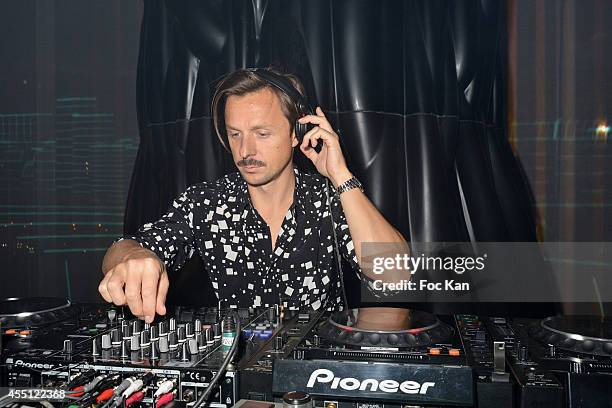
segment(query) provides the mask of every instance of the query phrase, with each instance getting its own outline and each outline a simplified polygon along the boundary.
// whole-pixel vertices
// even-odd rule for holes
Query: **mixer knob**
[[[187,342],[183,342],[181,347],[180,350],[180,360],[183,361],[189,361],[189,357],[190,357],[189,353],[188,346]]]
[[[212,330],[212,326],[208,325],[203,328],[204,332],[205,342],[206,340],[207,345],[211,345],[215,342],[214,341]]]
[[[71,354],[73,351],[73,344],[71,339],[65,339],[63,345],[63,352],[66,354]]]
[[[131,330],[131,326],[125,322],[126,321],[122,322],[127,324],[123,325],[122,324],[122,328],[121,333],[122,333],[122,337],[125,338],[131,337],[132,333]]]
[[[169,321],[169,331],[171,332],[176,331],[176,319],[174,318],[170,318]]]
[[[605,353],[610,354],[612,354],[612,342],[607,342],[602,345],[602,349]]]
[[[166,337],[160,337],[158,342],[159,350],[160,353],[165,353],[169,352],[169,347],[168,338]]]
[[[213,324],[213,335],[215,340],[216,340],[220,339],[222,334],[221,329],[221,324],[218,322],[217,322]]]
[[[198,350],[201,352],[205,352],[207,348],[207,346],[206,341],[204,333],[196,333],[195,338],[195,339],[197,343]]]
[[[550,344],[548,349],[548,353],[550,357],[555,357],[556,353],[556,349],[554,345]]]
[[[319,335],[315,334],[314,334],[312,338],[312,342],[314,346],[318,347],[320,344],[320,339]]]
[[[140,343],[141,347],[148,347],[150,344],[150,336],[149,331],[142,331],[140,334]]]
[[[185,328],[184,326],[179,326],[176,333],[177,334],[178,342],[181,343],[185,342],[186,339]]]
[[[112,329],[111,333],[112,345],[115,346],[120,346],[122,337],[120,332],[119,329],[115,328],[116,329]]]
[[[195,334],[203,332],[202,331],[202,323],[200,319],[196,319],[195,322]]]
[[[273,307],[269,307],[268,310],[268,318],[269,322],[275,322],[276,318],[276,309]]]
[[[93,338],[92,343],[92,356],[99,356],[100,354],[99,338]],[[109,342],[109,349],[110,347],[110,340]]]
[[[190,338],[187,342],[189,353],[192,355],[197,355],[199,350],[197,340],[194,338]]]
[[[363,339],[363,333],[359,331],[357,331],[353,333],[350,340],[356,343],[360,343]]]
[[[149,336],[151,341],[156,341],[158,338],[158,327],[156,326],[151,326],[149,330],[150,335]]]
[[[107,334],[103,334],[102,337],[101,345],[103,350],[106,350],[111,349],[112,346],[111,341],[111,335]]]
[[[140,319],[134,319],[136,320],[132,321],[132,330],[131,328],[132,334],[137,334],[141,332],[141,325],[142,323]]]
[[[159,337],[164,336],[167,334],[167,325],[165,321],[161,321],[163,322],[159,322],[158,327],[158,333]]]
[[[137,334],[135,334],[131,337],[130,342],[130,350],[133,351],[139,351],[140,347],[140,336]]]
[[[176,332],[170,332],[168,335],[168,341],[169,347],[171,350],[175,350],[178,347],[177,334]]]
[[[528,357],[527,348],[525,345],[521,345],[518,350],[518,361],[521,362],[526,362]]]
[[[151,344],[151,348],[150,357],[149,357],[151,360],[155,360],[159,358],[159,351],[158,347],[157,342]]]
[[[146,323],[146,321],[143,326],[143,331],[149,331],[151,326],[150,323]]]
[[[129,338],[125,338],[121,343],[121,358],[128,358],[129,354],[128,351],[130,346],[129,344],[130,340]]]
[[[187,323],[185,326],[185,330],[186,336],[187,338],[191,338],[194,337],[193,323]]]
[[[107,312],[107,314],[109,321],[110,324],[113,325],[117,316],[117,312],[116,310],[111,308]]]

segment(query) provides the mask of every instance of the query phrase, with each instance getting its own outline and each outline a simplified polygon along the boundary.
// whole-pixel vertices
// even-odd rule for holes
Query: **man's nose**
[[[240,154],[242,158],[244,158],[252,156],[256,154],[256,142],[254,137],[250,135],[247,135],[242,139],[240,147]]]

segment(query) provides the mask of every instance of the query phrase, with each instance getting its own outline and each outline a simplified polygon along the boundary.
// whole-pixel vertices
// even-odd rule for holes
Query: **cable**
[[[235,336],[231,347],[224,360],[222,365],[215,375],[211,380],[208,387],[198,400],[194,403],[193,408],[198,408],[209,398],[212,391],[220,379],[221,375],[225,373],[227,367],[233,358],[237,350],[240,337],[241,333],[240,318],[238,314],[234,311],[233,316],[236,322],[236,336]]]
[[[329,192],[329,179],[325,177],[325,190],[329,214],[332,226],[332,233],[334,241],[334,250],[335,256],[337,263],[338,269],[338,273],[340,285],[340,291],[342,295],[343,309],[348,309],[348,304],[346,296],[344,280],[344,275],[340,256],[339,251],[339,245],[337,240],[337,236],[335,227],[335,223],[333,218],[333,214]],[[323,310],[327,307],[327,303],[331,297],[330,295],[326,301]]]

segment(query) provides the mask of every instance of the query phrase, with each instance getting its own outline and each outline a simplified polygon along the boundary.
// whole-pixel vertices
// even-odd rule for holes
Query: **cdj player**
[[[10,299],[0,302],[0,322],[2,333],[0,375],[0,406],[17,406],[24,401],[41,403],[45,406],[106,407],[192,407],[203,393],[210,393],[205,406],[228,408],[235,405],[256,406],[242,400],[282,402],[283,395],[305,393],[312,405],[325,408],[366,407],[464,406],[469,407],[612,407],[612,329],[610,321],[585,317],[552,317],[544,320],[493,318],[469,315],[437,316],[424,312],[387,308],[367,308],[337,312],[284,310],[280,307],[237,310],[175,307],[149,325],[135,318],[126,309],[97,305],[74,304],[62,299],[37,298],[33,299]],[[62,397],[43,401],[6,396],[8,389],[47,390],[62,391]],[[230,316],[238,320],[242,329],[238,337]],[[234,357],[228,350],[237,338],[238,352]]]

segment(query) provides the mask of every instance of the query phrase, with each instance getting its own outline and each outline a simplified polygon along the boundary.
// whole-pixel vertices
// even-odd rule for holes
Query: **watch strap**
[[[355,176],[353,176],[348,180],[339,185],[336,189],[336,194],[339,195],[345,192],[355,188],[359,188],[361,192],[364,192],[363,186]]]

